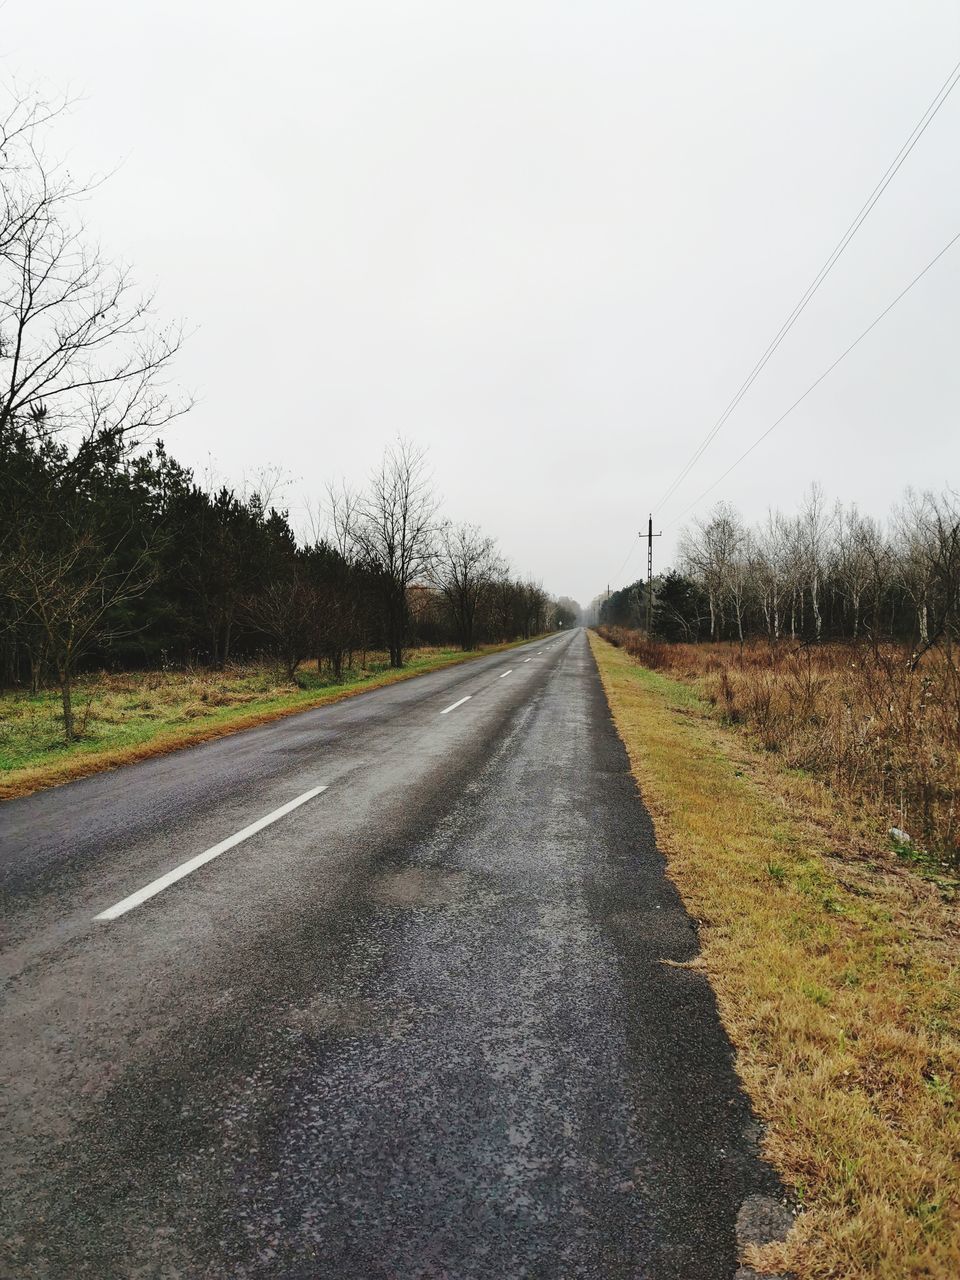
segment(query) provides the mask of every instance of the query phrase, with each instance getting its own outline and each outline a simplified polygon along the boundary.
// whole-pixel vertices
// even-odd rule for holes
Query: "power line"
[[[614,580],[619,578],[627,564],[633,556],[639,544],[635,542],[632,542],[630,548],[615,575],[614,576]]]
[[[937,113],[960,78],[960,62],[958,62],[889,166],[814,279],[712,428],[656,504],[654,510],[658,512],[679,487],[719,432],[811,300]]]
[[[929,125],[960,78],[960,61],[954,67],[841,239],[761,357],[711,430],[654,507],[657,512],[677,489],[709,446],[801,314]],[[639,544],[632,542],[615,577],[620,576]],[[722,480],[723,475],[673,521],[680,519]],[[725,474],[742,461],[742,456]],[[815,382],[801,399],[815,388]],[[919,275],[904,292],[919,280]],[[921,275],[933,265],[935,258]],[[759,444],[758,439],[748,452]],[[895,305],[901,295],[889,305]],[[949,243],[938,257],[949,248]],[[883,318],[884,312],[874,323]],[[782,418],[769,429],[778,425]]]
[[[740,456],[721,476],[708,487],[670,523],[676,523],[692,510],[709,493],[715,488],[761,443],[769,436],[772,432],[832,372],[912,289],[960,238],[959,231],[952,238],[837,358]]]
[[[667,501],[706,450],[799,317],[887,187],[960,78],[960,62],[954,68],[875,188],[788,318],[712,429],[657,504],[657,510]]]

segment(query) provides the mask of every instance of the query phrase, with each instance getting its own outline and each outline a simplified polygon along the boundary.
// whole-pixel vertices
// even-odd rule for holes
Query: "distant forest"
[[[167,393],[181,333],[154,325],[152,300],[137,292],[126,270],[102,258],[78,217],[87,189],[64,168],[48,161],[43,137],[63,107],[30,96],[13,99],[0,128],[0,685],[56,683],[62,692],[67,739],[72,737],[71,683],[82,668],[209,664],[270,655],[293,680],[299,662],[314,657],[338,677],[353,654],[383,647],[397,667],[412,643],[474,645],[525,637],[575,620],[576,605],[551,600],[539,584],[512,576],[491,539],[474,526],[443,520],[423,452],[402,439],[389,447],[365,489],[326,494],[323,529],[299,541],[286,513],[260,492],[208,491],[160,444],[160,434],[191,406]]]
[[[750,527],[730,505],[721,502],[708,516],[689,527],[681,537],[679,567],[653,580],[652,629],[655,637],[668,641],[741,640],[752,637],[801,640],[890,640],[912,645],[919,654],[941,641],[949,647],[956,641],[960,610],[960,499],[955,492],[908,494],[884,525],[853,507],[828,506],[818,485],[812,487],[800,512],[791,516],[772,511],[763,525]],[[647,582],[639,581],[594,602],[600,624],[640,629],[645,626]]]

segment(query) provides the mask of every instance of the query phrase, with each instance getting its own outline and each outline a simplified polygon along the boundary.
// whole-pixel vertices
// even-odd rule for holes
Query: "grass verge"
[[[815,774],[835,796],[858,808],[877,833],[895,828],[910,832],[910,848],[935,873],[949,879],[951,869],[960,869],[960,671],[955,650],[947,644],[935,646],[915,660],[910,645],[865,641],[809,644],[751,639],[741,646],[731,642],[671,643],[648,639],[641,631],[601,627],[598,634],[623,648],[644,667],[692,684],[723,720],[749,734],[753,742],[779,757],[783,764]]]
[[[275,669],[265,664],[238,665],[224,672],[194,671],[99,673],[78,679],[74,700],[84,736],[70,747],[62,742],[62,717],[58,693],[46,690],[34,696],[24,693],[0,694],[0,801],[11,799],[95,773],[164,754],[407,679],[526,643],[522,641],[490,646],[466,653],[455,649],[422,648],[411,652],[406,666],[400,670],[390,668],[384,655],[372,655],[365,666],[350,669],[339,684],[306,667],[300,669],[296,688],[279,681]]]
[[[957,911],[931,884],[898,865],[892,852],[863,856],[840,808],[833,812],[822,786],[784,770],[734,730],[720,726],[690,687],[644,668],[593,633],[590,640],[615,721],[654,821],[671,876],[700,926],[703,956],[745,1085],[766,1128],[765,1149],[803,1210],[788,1241],[753,1250],[744,1261],[764,1272],[791,1272],[804,1280],[904,1280],[922,1277],[951,1280],[960,1275],[960,1107],[956,1096],[960,1051]]]

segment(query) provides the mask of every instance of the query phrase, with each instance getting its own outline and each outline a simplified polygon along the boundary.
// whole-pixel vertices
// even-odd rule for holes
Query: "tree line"
[[[819,486],[813,485],[798,513],[788,515],[772,510],[763,523],[749,526],[732,506],[724,502],[685,529],[679,543],[679,566],[653,582],[653,632],[669,641],[738,640],[759,636],[772,640],[883,639],[911,645],[917,657],[938,642],[952,648],[960,621],[960,498],[954,491],[907,493],[885,523],[862,513],[854,506],[828,505]],[[638,581],[596,602],[601,624],[643,628],[647,584]]]
[[[240,493],[226,486],[208,492],[160,443],[159,432],[191,407],[166,389],[182,333],[154,324],[152,299],[137,292],[127,271],[108,262],[92,246],[78,215],[87,189],[45,156],[43,133],[62,107],[33,97],[13,97],[0,123],[0,684],[60,687],[66,739],[75,737],[72,684],[83,667],[207,663],[221,668],[233,660],[271,654],[291,680],[303,659],[316,657],[338,680],[355,654],[383,647],[398,667],[411,643],[457,643],[467,650],[482,642],[525,638],[571,619],[566,604],[554,603],[538,583],[513,576],[495,545],[477,526],[444,520],[423,451],[403,439],[389,446],[364,489],[327,491],[324,527],[298,539],[287,514],[262,492]]]

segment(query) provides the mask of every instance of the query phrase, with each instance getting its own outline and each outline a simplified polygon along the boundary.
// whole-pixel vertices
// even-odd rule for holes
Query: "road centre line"
[[[311,789],[202,853],[187,861],[97,915],[95,920],[113,920],[131,910],[189,874],[283,817],[327,789],[325,785]]]
[[[511,669],[501,674],[499,678],[504,678],[510,674],[511,674],[513,669]]]
[[[523,661],[525,662],[525,663],[530,661],[533,660],[529,657]]]
[[[467,695],[439,712],[441,715],[445,715],[460,706],[471,698],[473,695]]]

